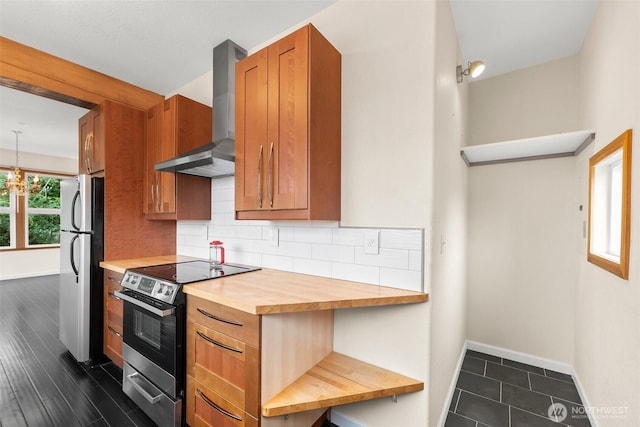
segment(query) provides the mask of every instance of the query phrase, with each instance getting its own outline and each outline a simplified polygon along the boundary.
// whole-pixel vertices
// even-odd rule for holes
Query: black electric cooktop
[[[185,284],[229,276],[253,271],[260,270],[260,267],[237,264],[226,263],[213,267],[209,262],[197,260],[170,264],[157,265],[131,269],[131,271],[151,277],[178,284]]]

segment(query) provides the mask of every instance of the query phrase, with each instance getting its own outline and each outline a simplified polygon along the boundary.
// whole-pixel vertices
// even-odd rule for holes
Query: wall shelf
[[[467,166],[475,166],[520,161],[546,159],[559,157],[576,156],[590,144],[595,137],[595,130],[581,130],[577,131],[529,138],[463,147],[460,153]]]
[[[424,390],[424,383],[396,373],[332,351],[328,356],[283,390],[269,401],[262,405],[262,416],[270,417],[323,408],[399,394],[414,392]]]

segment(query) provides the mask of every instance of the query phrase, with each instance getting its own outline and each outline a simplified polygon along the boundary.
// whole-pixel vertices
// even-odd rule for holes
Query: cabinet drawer
[[[194,328],[194,374],[196,382],[201,384],[216,392],[226,400],[257,418],[260,410],[259,388],[260,374],[259,364],[260,360],[260,353],[258,349],[219,332],[196,324]]]
[[[112,319],[117,322],[119,317],[120,326],[122,325],[123,307],[123,303],[121,299],[115,295],[116,291],[122,290],[122,287],[110,283],[105,285],[106,290],[105,297],[105,301],[104,301],[106,310],[107,310],[109,319]]]
[[[115,330],[114,326],[107,326],[107,329],[104,334],[104,338],[105,340],[103,348],[105,355],[111,359],[115,363],[122,368],[123,367],[122,348],[122,341],[121,332]]]
[[[258,420],[224,399],[204,385],[196,381],[194,393],[195,409],[193,424],[195,426],[228,427],[256,427],[259,425]]]
[[[120,284],[124,274],[111,270],[104,269],[104,283],[105,285],[109,284],[113,284],[117,286],[121,289]]]
[[[209,301],[188,295],[187,305],[188,318],[193,321],[206,327],[223,333],[228,336],[244,342],[254,347],[260,348],[260,317]]]

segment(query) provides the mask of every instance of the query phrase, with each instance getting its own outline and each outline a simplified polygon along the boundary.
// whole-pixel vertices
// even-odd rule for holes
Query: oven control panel
[[[180,286],[172,283],[154,278],[130,271],[126,271],[121,282],[121,286],[135,291],[151,297],[158,300],[171,304],[173,303]]]

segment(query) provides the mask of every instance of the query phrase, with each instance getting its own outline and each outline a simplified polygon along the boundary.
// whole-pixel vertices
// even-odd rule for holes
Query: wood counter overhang
[[[375,306],[426,302],[429,294],[382,286],[269,269],[262,270],[203,281],[183,286],[183,291],[187,294],[192,295],[256,315]],[[123,273],[128,268],[132,268],[167,263],[195,260],[196,258],[181,256],[166,256],[117,261],[104,261],[100,263],[103,268]]]

